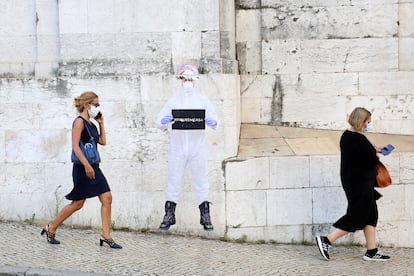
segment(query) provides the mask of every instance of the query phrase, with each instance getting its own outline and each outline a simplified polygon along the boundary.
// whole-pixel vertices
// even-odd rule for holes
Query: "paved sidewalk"
[[[99,246],[99,230],[72,229],[65,227],[60,228],[56,238],[62,241],[60,245],[47,244],[45,236],[40,236],[41,227],[25,224],[2,222],[0,226],[0,275],[165,275],[401,275],[414,275],[414,249],[400,248],[382,248],[383,252],[393,256],[389,262],[369,262],[362,260],[364,247],[333,246],[331,250],[331,258],[329,262],[323,260],[315,245],[292,245],[233,243],[197,237],[187,237],[158,233],[141,233],[117,231],[113,232],[114,239],[125,247],[121,251]]]

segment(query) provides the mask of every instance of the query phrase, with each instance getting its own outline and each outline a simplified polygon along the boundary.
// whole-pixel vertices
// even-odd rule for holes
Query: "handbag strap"
[[[88,122],[86,122],[86,121],[82,116],[78,116],[81,118],[82,118],[82,119],[84,123],[84,125],[87,131],[89,136],[90,136],[90,140],[93,140],[94,142],[94,137],[92,136],[88,126]]]

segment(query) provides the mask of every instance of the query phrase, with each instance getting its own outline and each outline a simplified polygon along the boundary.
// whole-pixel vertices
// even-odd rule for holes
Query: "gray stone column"
[[[238,72],[238,65],[236,59],[236,42],[235,38],[236,34],[235,23],[235,4],[234,0],[219,0],[219,9],[220,13],[219,17],[220,23],[220,55],[222,59],[223,69],[223,73],[233,74]]]
[[[58,0],[51,1],[49,0],[35,0],[36,23],[35,56],[35,76],[39,78],[46,78],[55,76],[58,68],[60,59],[59,40],[59,17]]]

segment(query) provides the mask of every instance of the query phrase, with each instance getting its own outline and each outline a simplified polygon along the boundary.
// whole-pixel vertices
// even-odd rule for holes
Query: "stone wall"
[[[106,123],[108,145],[100,148],[103,170],[111,186],[113,195],[113,224],[120,227],[157,229],[163,215],[164,191],[167,181],[167,153],[170,131],[163,132],[155,128],[155,117],[163,105],[171,96],[179,91],[174,72],[180,63],[189,62],[198,65],[202,74],[197,84],[199,91],[208,96],[215,106],[221,123],[218,131],[206,130],[210,147],[209,164],[210,197],[217,207],[213,215],[218,235],[224,233],[224,185],[222,160],[237,155],[240,120],[239,79],[235,57],[234,28],[234,3],[230,1],[145,1],[125,0],[121,1],[105,0],[51,1],[45,0],[27,1],[17,4],[11,0],[0,2],[3,15],[0,19],[0,76],[0,171],[5,172],[0,175],[0,219],[49,221],[68,201],[63,198],[72,188],[70,155],[72,122],[76,115],[72,99],[87,89],[98,92]],[[177,209],[178,232],[201,231],[198,215],[199,211],[191,187],[191,175],[185,179],[181,201]],[[100,202],[95,198],[87,201],[84,208],[65,223],[100,226]]]
[[[191,62],[199,65],[201,73],[226,73],[231,74],[236,72],[233,19],[234,9],[232,1],[175,1],[161,0],[157,2],[124,0],[120,2],[112,0],[95,0],[53,1],[43,0],[27,1],[17,4],[11,0],[7,0],[0,3],[4,15],[0,20],[0,30],[2,55],[0,59],[0,74],[4,77],[81,77],[102,78],[110,76],[135,76],[143,74],[173,74],[176,68],[183,62]]]
[[[0,183],[0,218],[26,220],[35,215],[36,219],[48,220],[55,216],[58,209],[69,202],[62,197],[72,189],[72,183],[70,155],[71,149],[71,124],[76,115],[72,102],[74,97],[87,88],[98,92],[106,123],[108,145],[100,148],[102,160],[101,167],[109,182],[114,196],[113,207],[113,220],[116,225],[133,229],[150,227],[155,229],[163,217],[164,191],[167,181],[167,153],[170,131],[163,132],[155,128],[155,116],[165,102],[177,91],[177,83],[174,77],[157,75],[134,78],[124,78],[49,80],[11,80],[3,81],[0,90],[2,100],[0,118],[2,125],[0,132],[0,144],[3,149],[0,153],[0,169],[2,173]],[[210,74],[201,76],[198,85],[202,93],[208,95],[215,106],[222,123],[216,131],[206,130],[210,149],[209,175],[211,200],[219,206],[224,206],[222,160],[237,154],[237,143],[239,135],[239,98],[231,92],[238,90],[239,79],[232,75],[220,75]],[[198,229],[198,211],[190,184],[191,179],[188,175],[183,190],[183,204],[178,205],[179,214],[186,218],[178,229]],[[90,199],[82,210],[69,219],[67,223],[100,226],[100,211],[98,199]],[[214,218],[222,232],[224,227],[224,214],[217,212]]]
[[[305,1],[237,0],[236,5],[236,43],[241,79],[241,92],[242,122],[330,129],[342,129],[346,127],[346,117],[355,106],[364,106],[373,111],[373,126],[377,133],[414,134],[414,90],[413,86],[414,68],[414,40],[412,15],[414,11],[414,1],[365,0],[351,1],[327,1],[323,0]]]
[[[414,9],[414,1],[332,1],[198,0],[188,1],[100,0],[26,1],[2,0],[0,4],[0,51],[0,202],[0,219],[49,221],[67,202],[63,197],[72,189],[70,154],[71,125],[76,113],[72,106],[73,98],[86,90],[94,90],[99,94],[106,123],[108,146],[100,148],[103,170],[110,183],[113,195],[113,224],[117,227],[157,229],[162,218],[167,166],[166,158],[169,132],[162,132],[155,128],[154,119],[164,102],[178,90],[173,73],[180,63],[189,62],[197,64],[202,74],[197,87],[213,101],[222,124],[216,132],[208,130],[210,195],[213,202],[212,217],[216,230],[210,237],[228,236],[237,237],[245,233],[251,238],[276,240],[285,242],[309,239],[313,228],[332,221],[332,216],[320,221],[325,209],[314,201],[317,189],[328,189],[328,193],[339,193],[339,187],[314,186],[318,182],[335,177],[326,171],[305,175],[314,160],[335,165],[336,157],[305,156],[245,161],[255,169],[249,177],[243,163],[236,159],[241,122],[343,130],[347,113],[356,105],[364,105],[373,111],[375,131],[402,134],[414,134],[413,101],[413,23],[409,20]],[[191,177],[188,173],[185,180],[181,200],[177,207],[177,224],[171,232],[201,234],[197,208],[191,186]],[[87,201],[83,209],[67,220],[68,224],[100,226],[100,202],[95,198]],[[271,172],[272,177],[294,178],[297,182],[276,183],[254,190],[245,181],[263,177]],[[407,182],[412,183],[411,166],[412,155],[408,154],[394,162],[404,160]],[[303,198],[304,204],[292,210],[288,198]],[[295,173],[274,168],[275,163],[286,169],[295,164]],[[394,222],[410,224],[411,214]],[[239,207],[246,199],[248,213],[243,213]],[[279,213],[271,213],[271,203],[282,209]],[[405,214],[409,214],[410,197],[406,196]],[[399,192],[390,198],[394,203],[401,200]],[[329,201],[329,208],[335,209],[339,202]],[[389,189],[409,189],[408,184]],[[292,229],[293,237],[286,234],[284,229]],[[243,176],[240,182],[234,175]],[[265,164],[274,164],[264,170]]]
[[[343,215],[346,209],[346,199],[340,182],[339,173],[340,159],[339,155],[314,155],[310,156],[297,156],[253,158],[236,162],[227,162],[226,167],[226,202],[227,207],[226,218],[228,230],[227,234],[229,238],[239,239],[244,235],[247,240],[260,240],[280,242],[313,242],[316,235],[329,233],[334,222]],[[396,153],[381,159],[389,170],[394,184],[384,189],[377,189],[384,196],[377,201],[380,215],[377,230],[377,241],[384,246],[414,247],[414,239],[412,235],[413,220],[412,203],[414,199],[414,175],[412,169],[414,165],[414,156],[412,152]],[[357,232],[340,239],[338,242],[366,244],[362,231]],[[248,171],[250,175],[240,174],[241,171]]]

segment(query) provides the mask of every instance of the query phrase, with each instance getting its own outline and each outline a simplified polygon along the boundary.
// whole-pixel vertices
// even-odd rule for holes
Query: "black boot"
[[[175,203],[171,201],[166,201],[165,206],[165,214],[162,222],[159,227],[159,229],[163,230],[167,230],[171,227],[170,226],[175,224],[175,213],[176,203]]]
[[[205,231],[212,231],[214,230],[213,226],[211,222],[210,215],[209,206],[210,202],[206,201],[205,201],[199,205],[200,213],[200,224],[203,225]]]

